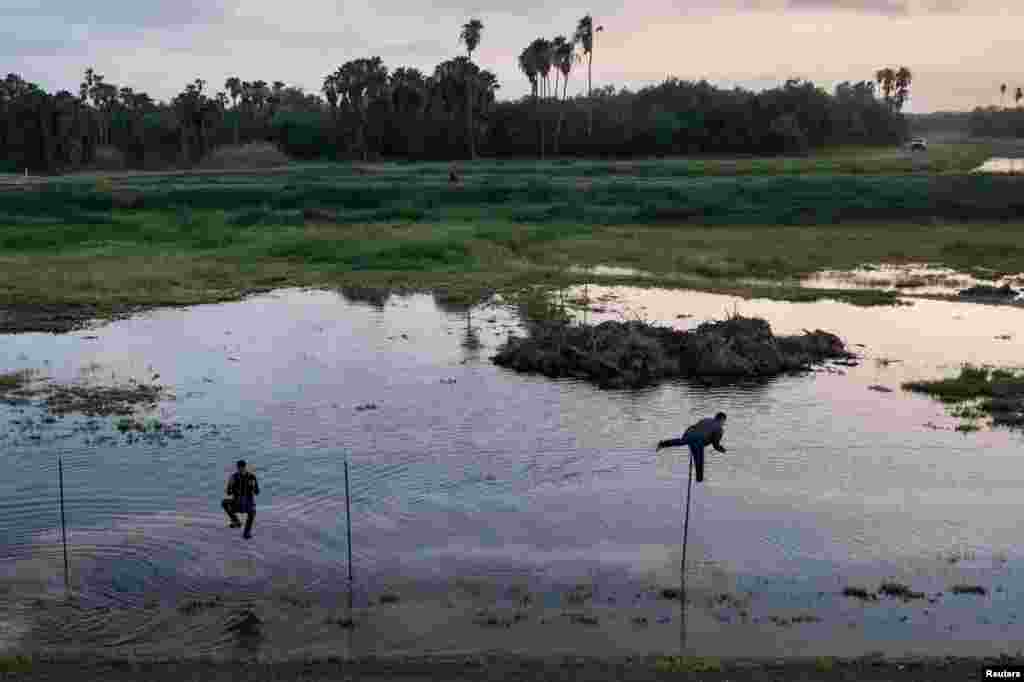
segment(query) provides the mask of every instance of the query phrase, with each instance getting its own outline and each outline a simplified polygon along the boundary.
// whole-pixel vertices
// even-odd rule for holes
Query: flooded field
[[[465,312],[426,295],[350,298],[334,292],[286,290],[236,303],[157,311],[70,335],[0,335],[1,371],[32,369],[58,382],[159,383],[174,395],[138,418],[172,426],[169,435],[118,429],[119,417],[48,417],[32,404],[0,405],[0,442],[7,474],[0,482],[0,601],[0,649],[79,647],[138,653],[301,655],[329,650],[356,653],[506,649],[528,651],[672,651],[678,648],[679,604],[660,592],[678,585],[686,459],[681,450],[654,451],[654,443],[721,409],[729,414],[725,455],[710,453],[706,482],[694,487],[687,556],[692,646],[709,655],[857,654],[869,651],[979,654],[1017,650],[1024,596],[1018,522],[1024,471],[1020,434],[1000,429],[961,434],[941,403],[899,390],[902,381],[952,375],[962,362],[1020,365],[1024,310],[925,300],[901,307],[861,308],[838,303],[785,303],[690,292],[590,286],[569,292],[595,301],[585,319],[644,319],[684,329],[735,312],[768,319],[777,335],[819,328],[840,334],[861,360],[803,375],[723,386],[677,382],[639,391],[603,391],[577,381],[519,375],[492,365],[490,356],[520,321],[496,302]],[[227,477],[242,457],[261,480],[253,540],[230,529],[219,506]],[[328,623],[347,598],[344,458],[350,462],[355,629]],[[71,579],[78,605],[61,605],[63,574],[57,492],[56,456],[63,458]],[[841,595],[849,585],[876,592],[882,580],[900,580],[922,596],[865,601]],[[265,623],[260,639],[240,639],[225,628],[249,611]],[[955,584],[984,586],[985,595],[952,593]]]
[[[962,273],[950,268],[933,267],[927,264],[882,264],[845,271],[826,271],[817,273],[801,280],[801,285],[808,288],[847,289],[878,289],[888,291],[900,291],[910,295],[957,295],[959,291],[980,285],[995,287],[1005,286],[1018,287],[1024,282],[1024,274],[995,279],[980,278]],[[1019,294],[1013,298],[1020,300]]]

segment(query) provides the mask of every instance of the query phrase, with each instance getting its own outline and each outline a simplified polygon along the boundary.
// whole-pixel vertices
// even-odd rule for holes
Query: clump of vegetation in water
[[[11,404],[16,404],[25,403],[33,393],[29,386],[35,377],[35,373],[31,370],[19,370],[14,372],[0,373],[0,402]]]
[[[956,404],[951,410],[954,416],[970,419],[991,415],[996,425],[1024,426],[1024,375],[1007,369],[994,369],[965,364],[957,377],[931,381],[906,382],[902,385],[903,389],[930,395],[944,402]],[[977,430],[974,425],[961,424],[958,431]],[[965,404],[969,401],[981,401]]]
[[[879,593],[892,597],[897,597],[907,601],[915,599],[923,599],[926,595],[921,592],[914,592],[906,585],[894,582],[883,582],[879,589]]]
[[[836,335],[820,330],[798,336],[774,337],[766,320],[735,315],[724,321],[704,323],[694,330],[682,332],[636,320],[622,323],[609,321],[593,326],[585,324],[573,325],[561,317],[528,321],[529,336],[525,338],[511,336],[491,361],[517,371],[540,373],[553,378],[571,377],[590,381],[603,388],[635,388],[652,385],[671,377],[767,377],[789,371],[806,370],[814,363],[829,358],[848,358],[853,356]]]
[[[987,594],[986,588],[976,585],[957,584],[950,589],[955,594],[974,594],[983,596]]]
[[[863,587],[846,586],[842,592],[843,596],[857,598],[866,601],[877,601],[877,595],[869,592]]]

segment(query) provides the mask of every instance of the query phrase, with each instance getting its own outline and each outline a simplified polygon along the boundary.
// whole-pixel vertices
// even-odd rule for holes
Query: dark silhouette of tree
[[[466,84],[466,131],[469,147],[469,155],[471,160],[475,160],[476,152],[473,115],[473,92],[472,85],[476,77],[467,73],[464,77]],[[480,42],[483,25],[479,19],[472,19],[463,25],[460,35],[460,41],[466,45],[468,59],[472,65],[472,54]]]
[[[592,76],[592,62],[594,45],[594,41],[596,33],[603,31],[603,26],[594,27],[592,16],[589,13],[580,19],[576,30],[575,39],[582,47],[583,51],[587,58],[588,64],[588,101],[593,97]],[[588,121],[587,136],[591,137],[593,128],[593,102],[588,113]]]

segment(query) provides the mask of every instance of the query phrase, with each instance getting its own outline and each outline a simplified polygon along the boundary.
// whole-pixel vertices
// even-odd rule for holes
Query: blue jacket
[[[226,491],[227,495],[241,501],[242,500],[252,502],[255,495],[259,495],[259,486],[255,475],[250,472],[241,473],[235,472],[229,479]]]
[[[722,451],[721,440],[724,434],[722,423],[713,418],[706,418],[687,428],[681,438],[663,440],[658,443],[658,448],[686,445],[692,443],[701,448],[710,444],[717,450]]]

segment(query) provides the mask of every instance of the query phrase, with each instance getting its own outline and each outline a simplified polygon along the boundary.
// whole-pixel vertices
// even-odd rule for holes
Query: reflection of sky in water
[[[8,434],[3,442],[7,475],[0,483],[0,559],[16,573],[31,564],[52,589],[62,584],[54,456],[63,456],[72,571],[77,586],[97,601],[139,603],[145,593],[196,593],[224,584],[254,595],[269,581],[292,580],[331,593],[345,584],[346,556],[343,455],[350,452],[354,557],[357,581],[369,586],[389,575],[451,577],[472,566],[497,577],[524,571],[553,579],[597,571],[667,582],[677,573],[686,459],[680,449],[654,454],[653,443],[720,409],[730,413],[725,456],[711,452],[706,483],[694,488],[688,556],[695,581],[712,581],[716,570],[734,576],[784,574],[825,585],[843,571],[916,572],[944,578],[949,553],[973,551],[982,565],[959,564],[947,570],[991,572],[993,554],[1020,561],[1016,521],[1024,475],[1017,435],[1003,430],[965,435],[923,427],[927,421],[949,429],[956,423],[937,402],[898,391],[901,380],[950,374],[962,362],[1019,363],[1019,341],[993,338],[1022,328],[1024,310],[921,301],[908,308],[859,308],[839,303],[793,304],[703,294],[620,288],[627,303],[608,303],[608,313],[587,316],[594,322],[634,313],[684,329],[734,310],[767,318],[778,334],[818,328],[838,332],[866,356],[860,367],[712,389],[679,382],[637,392],[604,392],[578,382],[519,375],[494,366],[487,360],[515,320],[497,308],[472,312],[485,348],[475,354],[459,346],[467,323],[465,313],[440,314],[430,296],[395,297],[382,307],[353,304],[332,293],[284,292],[239,303],[160,311],[79,334],[0,336],[4,370],[43,366],[54,379],[74,380],[92,363],[97,377],[146,380],[156,371],[179,398],[159,408],[165,420],[218,425],[162,446],[151,443],[86,445],[68,419],[47,428],[37,444]],[[244,544],[218,508],[226,478],[238,458],[246,458],[262,480],[253,541]],[[891,394],[866,389],[876,382],[897,389]],[[3,420],[27,416],[4,406]],[[589,294],[598,298],[612,290],[591,286]],[[379,409],[356,411],[355,406],[373,402]],[[876,358],[900,360],[883,368]]]
[[[1024,172],[1024,159],[1018,158],[991,158],[971,172],[998,173],[1020,173]]]
[[[804,278],[801,282],[802,286],[809,288],[819,288],[856,290],[875,289],[890,291],[900,290],[910,294],[935,295],[953,295],[966,288],[978,285],[997,286],[1008,284],[1014,288],[1019,288],[1022,280],[1020,274],[998,279],[981,279],[947,268],[934,267],[924,264],[895,265],[883,264],[870,269],[862,268],[845,271],[823,271]]]

